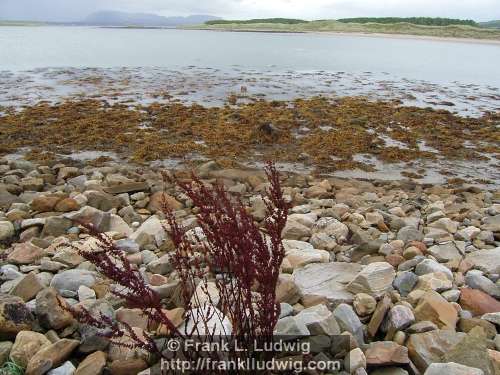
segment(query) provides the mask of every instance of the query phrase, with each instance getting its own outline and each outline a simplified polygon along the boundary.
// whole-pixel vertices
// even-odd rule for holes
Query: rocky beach
[[[277,288],[277,298],[281,305],[281,316],[274,332],[281,335],[301,333],[312,336],[314,357],[336,359],[345,365],[344,374],[497,374],[500,368],[500,301],[500,191],[466,183],[455,185],[419,184],[409,179],[398,181],[366,181],[333,177],[323,178],[311,174],[286,172],[281,173],[284,195],[292,206],[283,236],[286,253]],[[174,296],[178,281],[169,260],[173,245],[163,227],[164,219],[159,208],[162,199],[166,199],[184,226],[195,233],[199,228],[192,203],[173,185],[166,184],[161,175],[162,167],[142,167],[109,161],[98,165],[30,162],[22,159],[3,160],[0,165],[1,178],[0,195],[0,238],[2,245],[0,316],[0,363],[13,362],[27,369],[25,374],[158,374],[158,365],[142,351],[109,345],[93,328],[78,323],[61,305],[81,306],[129,324],[139,331],[158,332],[137,310],[124,307],[110,292],[115,286],[79,255],[78,249],[92,248],[94,239],[83,233],[75,221],[84,219],[111,236],[162,299],[175,324],[182,325],[183,307],[176,305]],[[167,172],[185,179],[192,169],[206,183],[222,182],[230,193],[241,196],[257,223],[264,217],[265,205],[260,194],[268,186],[262,170],[225,168],[212,160],[190,168],[179,168]],[[348,335],[350,342],[348,350],[340,353],[331,339],[334,335]]]

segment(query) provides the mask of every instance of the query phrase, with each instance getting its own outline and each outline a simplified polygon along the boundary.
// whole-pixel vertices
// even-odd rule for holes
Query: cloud
[[[62,21],[79,20],[83,18],[93,11],[102,10],[116,10],[136,12],[147,12],[165,15],[211,14],[229,18],[292,17],[296,18],[313,19],[338,18],[364,16],[435,16],[461,18],[470,18],[479,20],[500,19],[500,0],[340,0],[0,0],[0,18],[7,19],[22,19]]]

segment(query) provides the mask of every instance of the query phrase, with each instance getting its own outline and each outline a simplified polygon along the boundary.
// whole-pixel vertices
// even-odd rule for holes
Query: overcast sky
[[[435,16],[459,18],[471,18],[479,21],[484,20],[500,19],[500,0],[0,0],[0,19],[63,21],[74,21],[81,20],[94,11],[103,10],[113,10],[154,13],[167,16],[197,14],[207,14],[230,18],[291,17],[306,19],[319,19],[367,16]]]

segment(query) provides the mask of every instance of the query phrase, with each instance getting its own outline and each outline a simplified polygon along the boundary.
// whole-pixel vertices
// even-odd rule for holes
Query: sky
[[[284,17],[306,19],[333,19],[351,17],[360,17],[397,16],[401,17],[418,16],[444,17],[470,19],[481,21],[500,19],[500,0],[0,0],[0,19],[47,21],[76,21],[81,20],[91,13],[100,10],[115,10],[119,11],[153,13],[166,16],[183,16],[193,14],[206,14],[218,16],[228,19],[244,19],[253,18]]]

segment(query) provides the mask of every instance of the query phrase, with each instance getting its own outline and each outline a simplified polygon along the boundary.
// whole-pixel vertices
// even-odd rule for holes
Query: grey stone
[[[398,274],[394,280],[393,283],[394,288],[398,290],[403,297],[408,295],[414,288],[418,281],[418,276],[413,273],[414,272],[409,271],[405,271]]]
[[[364,338],[363,325],[354,311],[351,306],[343,303],[337,306],[333,312],[333,314],[339,326],[342,331],[347,331],[353,334],[359,344],[364,343]]]
[[[412,241],[422,241],[424,237],[422,232],[413,226],[405,226],[398,231],[397,235],[397,239],[400,240],[404,241],[406,243]]]
[[[53,287],[60,292],[65,290],[68,291],[77,292],[78,288],[82,285],[89,287],[92,287],[96,283],[97,279],[97,274],[91,271],[76,269],[72,269],[70,270],[64,271],[55,275],[51,282],[51,287]]]

